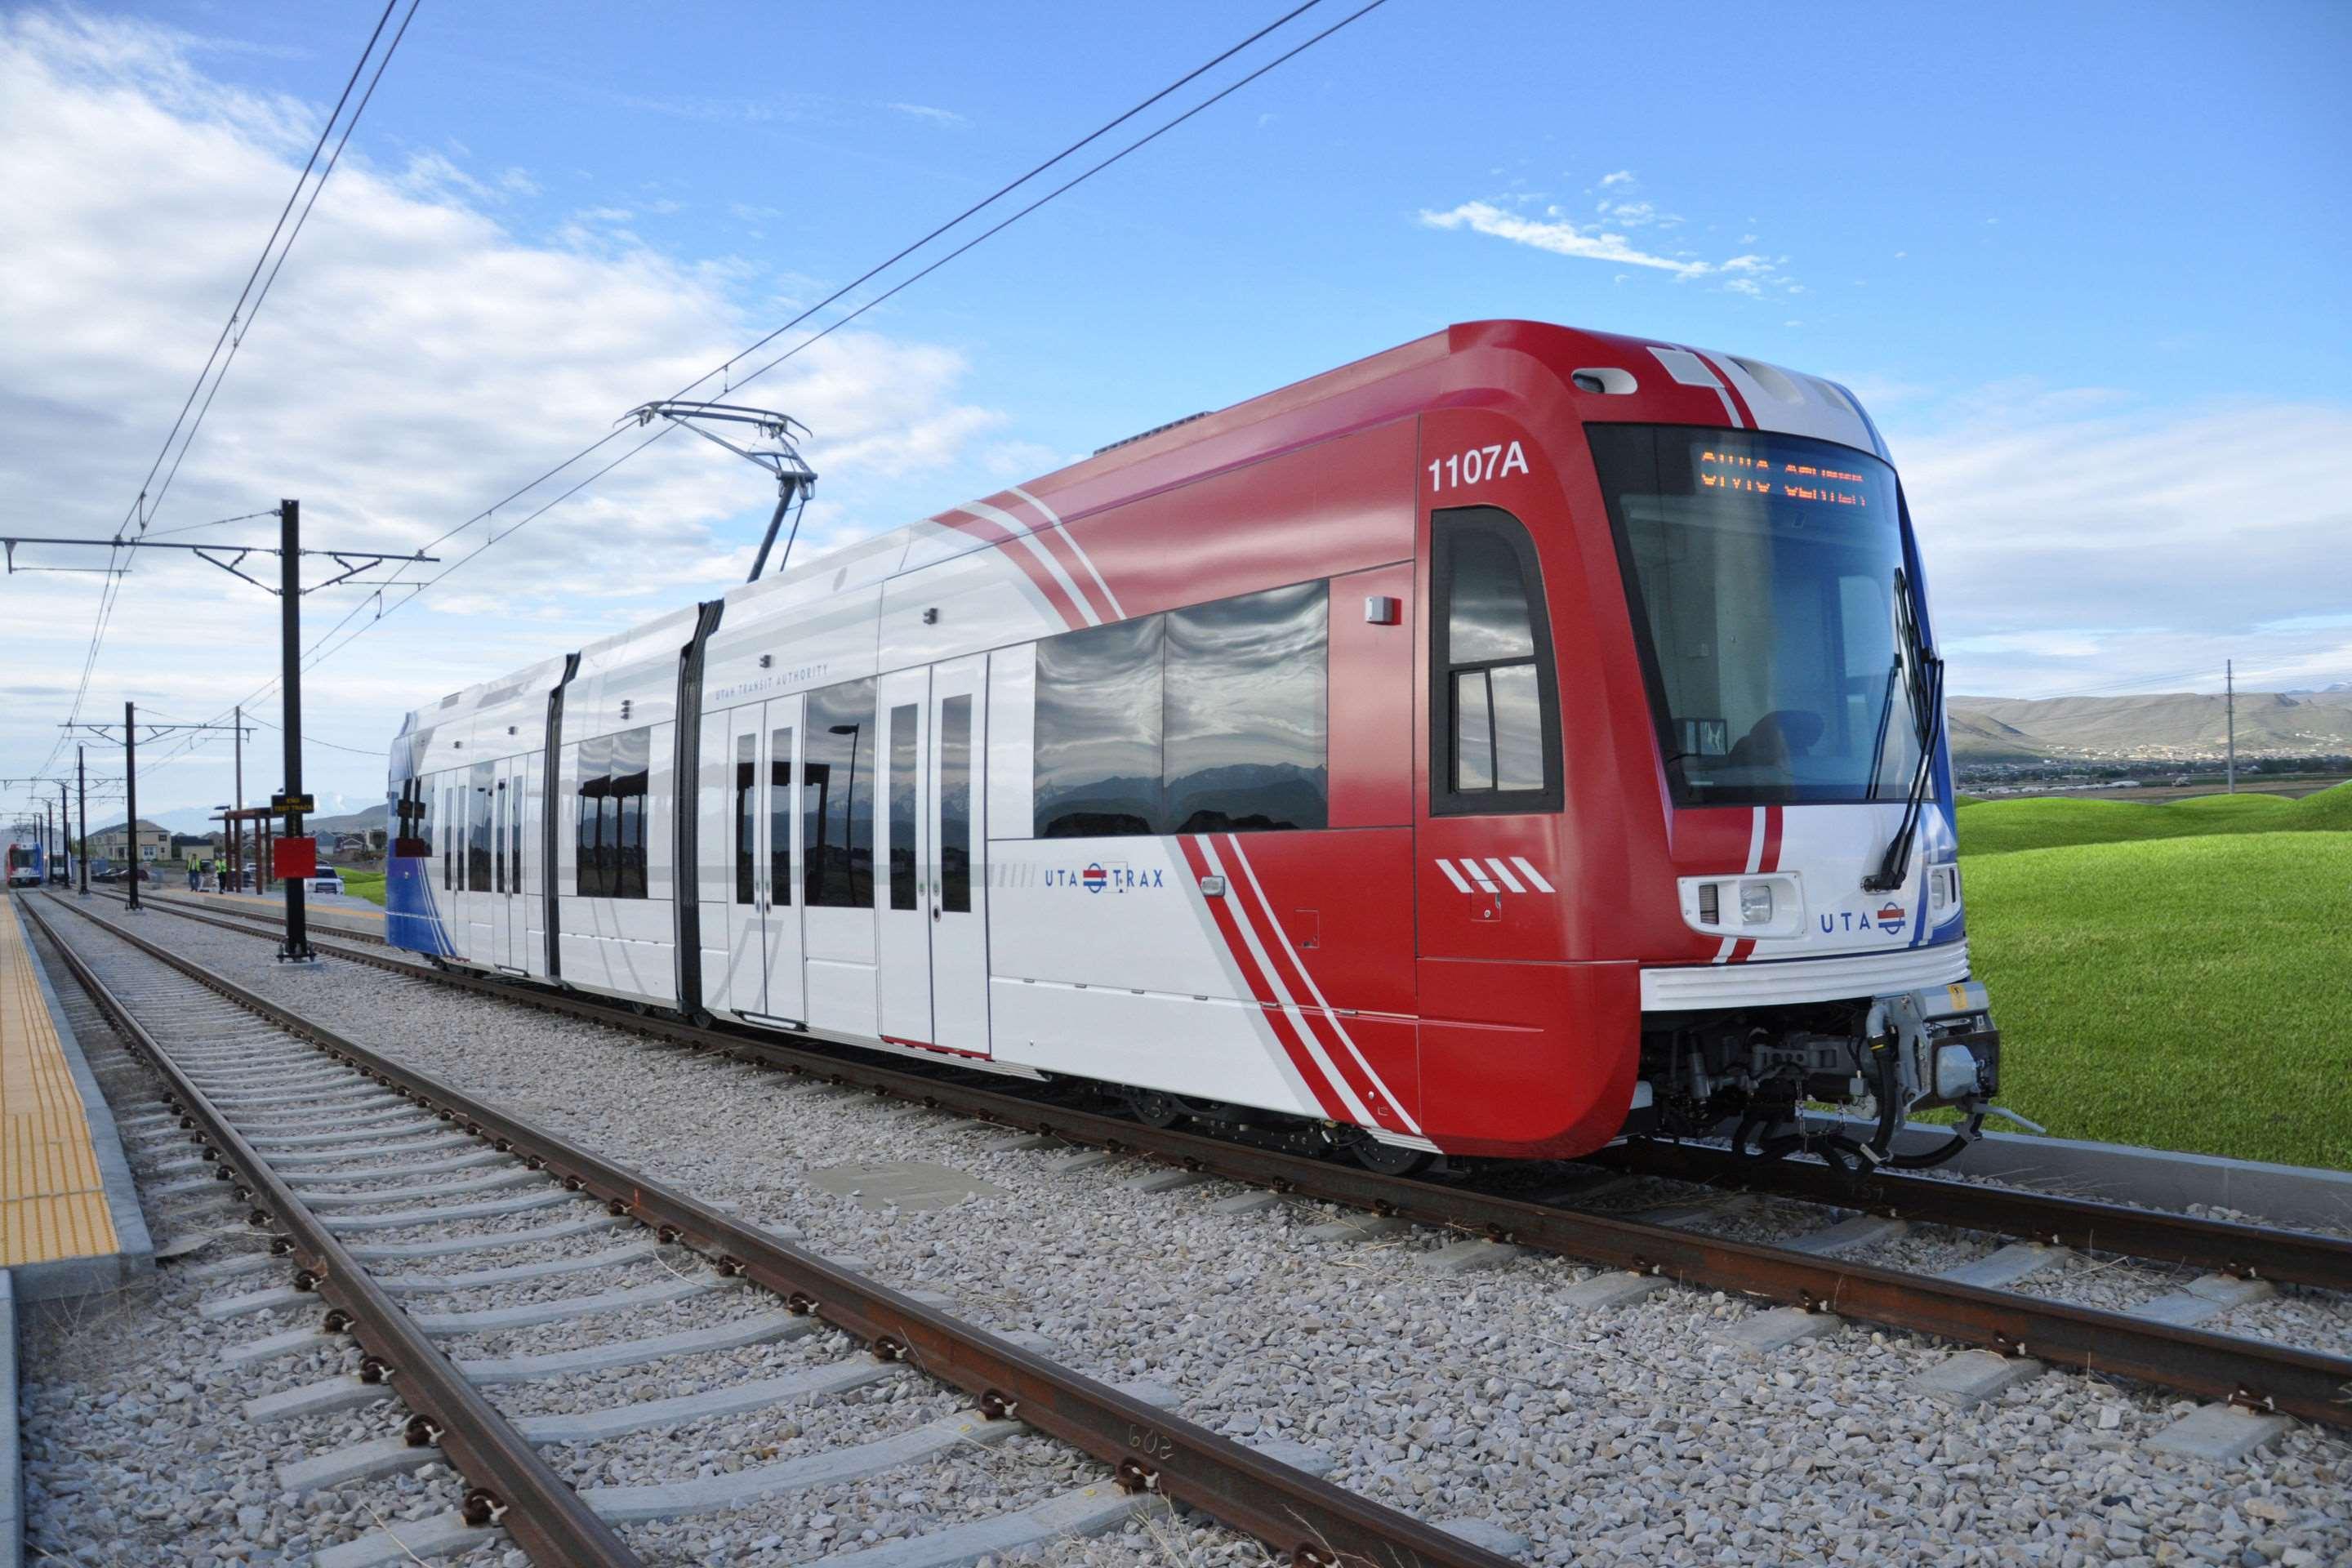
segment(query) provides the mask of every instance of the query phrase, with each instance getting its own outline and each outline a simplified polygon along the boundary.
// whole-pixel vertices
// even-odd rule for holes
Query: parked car
[[[325,892],[340,894],[345,890],[340,871],[332,868],[321,868],[306,880],[306,890],[313,892]]]

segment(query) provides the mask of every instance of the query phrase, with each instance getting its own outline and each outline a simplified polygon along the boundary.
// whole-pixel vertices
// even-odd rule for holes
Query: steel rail
[[[1006,1094],[1000,1090],[757,1037],[612,1010],[551,989],[520,986],[457,970],[429,971],[383,955],[346,951],[347,959],[731,1057],[754,1060],[962,1114],[1251,1184],[1677,1280],[1700,1289],[1728,1290],[2096,1373],[2352,1428],[2352,1359],[1879,1267],[1543,1205],[1304,1157]]]
[[[28,900],[26,908],[96,1005],[172,1088],[166,1100],[205,1145],[205,1157],[235,1168],[240,1194],[257,1205],[251,1216],[257,1225],[276,1222],[301,1269],[296,1283],[329,1302],[328,1331],[351,1334],[414,1415],[407,1429],[411,1444],[436,1444],[471,1485],[461,1509],[469,1524],[502,1527],[534,1561],[550,1568],[645,1568],[611,1525],[594,1512],[482,1393],[469,1383],[216,1108],[159,1041]],[[147,944],[79,910],[101,927],[143,948]]]
[[[1640,1139],[1582,1156],[1582,1163],[1731,1190],[1782,1196],[1922,1223],[1942,1224],[2084,1250],[2104,1251],[2154,1262],[2198,1267],[2244,1278],[2352,1290],[2352,1239],[2133,1206],[2090,1198],[1881,1171],[1857,1185],[1823,1165],[1801,1161],[1756,1162],[1708,1145]],[[151,895],[143,901],[185,918],[265,938],[274,916],[241,910],[197,911],[182,901]],[[467,972],[431,969],[383,953],[341,951],[338,957],[442,983],[465,984]],[[647,1020],[598,999],[568,996],[569,1010],[621,1026],[643,1030]],[[716,1026],[719,1037],[731,1043],[765,1044],[772,1037]],[[389,942],[375,933],[338,929],[334,934],[385,949]],[[533,1000],[500,976],[489,982],[501,996]]]
[[[655,1178],[616,1163],[371,1050],[166,948],[74,905],[83,918],[236,1004],[300,1037],[399,1095],[534,1163],[573,1190],[604,1200],[612,1215],[635,1216],[662,1237],[712,1256],[721,1274],[743,1276],[781,1297],[792,1311],[814,1315],[867,1342],[878,1357],[902,1361],[975,1395],[984,1414],[1019,1419],[1113,1466],[1120,1486],[1186,1503],[1311,1565],[1366,1564],[1382,1568],[1510,1568],[1510,1560],[1101,1384],[736,1219]]]

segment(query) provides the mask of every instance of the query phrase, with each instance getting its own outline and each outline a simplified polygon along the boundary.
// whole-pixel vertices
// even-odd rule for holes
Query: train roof
[[[1589,375],[1608,393],[1706,388],[1706,410],[1719,397],[1728,422],[1831,439],[1887,457],[1884,441],[1857,400],[1842,385],[1761,362],[1656,339],[1604,333],[1532,321],[1500,319],[1459,323],[1220,409],[1196,414],[1099,448],[1087,458],[988,498],[991,502],[1022,500],[1063,522],[1192,480],[1446,403],[1475,401],[1498,390],[1547,384],[1560,390]],[[937,526],[963,509],[950,508],[917,522],[845,543],[753,584],[733,585],[722,594],[730,613],[772,596],[804,597],[822,578],[866,583],[943,558],[942,537],[959,552],[991,548],[985,542]],[[518,698],[542,696],[562,678],[565,655],[454,691],[406,716],[403,735],[488,710]],[[588,644],[579,651],[583,669],[619,658],[675,630],[680,645],[692,631],[695,610],[675,610]],[[1034,528],[1024,509],[1008,505],[993,513],[1008,527]]]

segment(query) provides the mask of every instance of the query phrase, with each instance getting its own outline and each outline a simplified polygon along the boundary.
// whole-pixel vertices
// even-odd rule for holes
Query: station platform
[[[33,951],[19,900],[37,894],[14,894],[0,900],[0,1260],[18,1301],[76,1296],[112,1289],[152,1265],[153,1251],[116,1126],[47,973]]]

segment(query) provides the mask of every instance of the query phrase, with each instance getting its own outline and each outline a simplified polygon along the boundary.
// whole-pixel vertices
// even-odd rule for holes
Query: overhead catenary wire
[[[398,2],[388,0],[320,132],[205,361],[190,389],[116,535],[120,539],[134,528],[143,535],[203,420],[204,411],[197,411],[194,425],[188,422],[201,394],[206,412],[268,291],[326,181],[322,173],[291,234],[286,226],[338,124]],[[68,721],[78,721],[121,592],[122,574],[119,564],[121,549],[110,548],[90,640]],[[392,47],[386,49],[369,85],[367,96],[371,97],[401,36],[395,35]],[[360,115],[356,110],[344,126],[342,141],[337,143],[335,158],[339,158]],[[411,0],[408,16],[402,23],[401,35],[414,16],[418,0]],[[171,458],[171,470],[158,489],[157,477]],[[59,752],[55,746],[43,770],[55,763]],[[172,457],[175,441],[179,448],[177,458]],[[269,268],[267,281],[263,280],[264,267]],[[282,247],[278,244],[282,235],[286,242]],[[262,293],[254,293],[258,282]]]
[[[1372,0],[1184,110],[839,319],[763,363],[732,385],[747,384],[920,279],[1252,82],[1379,8],[1387,0]],[[679,396],[698,387],[839,298],[1051,167],[1306,12],[1321,0],[1307,0],[1161,89],[900,251],[681,388]],[[488,531],[482,542],[421,583],[402,583],[396,574],[378,590],[379,614],[331,647],[326,643],[356,616],[356,608],[304,652],[300,668],[312,668],[491,548],[667,436],[675,426],[665,426],[506,529]],[[426,552],[494,516],[496,512],[627,433],[619,426],[427,542]],[[198,733],[156,760],[159,766],[207,744],[210,738]],[[406,597],[392,604],[382,600],[383,592],[394,586],[411,590]],[[278,684],[273,677],[242,700],[251,704]]]

